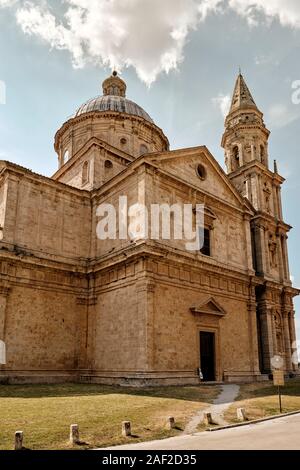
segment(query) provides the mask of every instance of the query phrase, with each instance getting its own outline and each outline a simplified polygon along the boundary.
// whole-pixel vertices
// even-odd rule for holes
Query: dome
[[[110,111],[124,113],[140,117],[152,123],[154,122],[149,115],[138,105],[132,101],[125,98],[125,97],[114,95],[105,95],[103,96],[99,96],[88,101],[79,108],[74,116],[77,117],[90,112],[101,112]]]
[[[126,83],[121,78],[117,76],[117,72],[113,72],[112,76],[106,79],[102,84],[103,92],[103,96],[99,96],[88,101],[81,106],[77,111],[73,117],[77,117],[90,112],[101,112],[110,111],[124,113],[140,117],[152,123],[154,122],[151,118],[140,106],[126,98]]]

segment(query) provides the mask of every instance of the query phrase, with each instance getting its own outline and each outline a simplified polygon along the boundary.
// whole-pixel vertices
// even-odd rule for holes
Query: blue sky
[[[283,188],[283,202],[285,218],[294,228],[289,237],[289,246],[291,270],[295,285],[300,287],[300,258],[298,245],[300,229],[299,194],[300,156],[299,151],[300,105],[292,102],[292,84],[300,78],[300,2],[296,0],[267,0],[224,0],[150,0],[89,0],[77,0],[32,2],[31,6],[22,1],[0,0],[0,80],[6,84],[6,104],[0,104],[0,158],[10,160],[50,177],[57,168],[57,158],[53,148],[54,134],[66,119],[85,101],[101,92],[101,84],[114,65],[120,70],[126,65],[122,74],[128,85],[128,97],[144,107],[169,138],[172,149],[205,144],[224,168],[223,151],[220,146],[224,120],[221,107],[232,93],[239,66],[258,105],[264,113],[266,124],[272,133],[270,139],[270,160],[277,159],[279,170],[287,180]],[[298,336],[300,339],[300,300],[296,300],[298,319]],[[85,8],[85,16],[78,17]]]

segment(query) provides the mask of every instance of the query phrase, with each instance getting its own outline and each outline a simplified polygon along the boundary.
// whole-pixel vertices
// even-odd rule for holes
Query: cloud
[[[14,5],[16,2],[16,0],[0,0],[0,8],[3,7],[3,8],[6,7]]]
[[[190,31],[196,28],[199,23],[204,20],[209,12],[216,9],[221,0],[66,0],[67,8],[62,18],[58,19],[47,6],[41,6],[35,3],[27,2],[21,5],[17,10],[16,15],[18,23],[26,34],[37,36],[54,48],[69,50],[72,54],[73,64],[77,67],[81,67],[90,62],[103,65],[118,69],[128,66],[133,66],[142,80],[150,85],[162,71],[167,72],[178,67],[183,58],[183,51]]]
[[[204,22],[208,15],[217,12],[221,14],[231,9],[244,18],[253,26],[262,18],[268,21],[277,18],[283,26],[300,28],[300,0],[151,0],[65,0],[58,10],[50,0],[36,1],[0,0],[0,8],[15,5],[14,12],[18,23],[26,35],[38,37],[52,48],[68,50],[71,54],[74,67],[83,67],[89,63],[106,66],[120,70],[128,66],[134,66],[140,79],[150,85],[160,73],[176,69],[184,58],[184,49],[191,31],[196,29]]]
[[[279,60],[274,58],[273,55],[269,54],[271,55],[260,54],[255,56],[254,61],[257,66],[262,66],[267,65],[276,66],[276,67],[280,65],[280,61]]]
[[[231,101],[231,96],[229,95],[225,95],[221,93],[216,97],[212,98],[212,101],[215,106],[218,107],[221,112],[223,117],[225,118],[228,114],[230,109]]]
[[[299,0],[229,0],[228,5],[240,15],[247,18],[250,25],[254,25],[258,23],[258,16],[260,13],[264,14],[267,19],[270,20],[275,18],[279,20],[282,26],[289,26],[295,28],[300,28],[300,4]]]
[[[281,103],[274,103],[270,108],[266,114],[266,119],[272,128],[282,128],[292,123],[300,118],[300,111],[298,107],[292,106],[294,107]]]

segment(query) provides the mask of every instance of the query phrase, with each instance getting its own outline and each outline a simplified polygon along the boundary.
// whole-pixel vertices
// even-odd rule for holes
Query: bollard
[[[248,419],[244,408],[238,408],[237,411],[237,419],[240,421],[247,421]]]
[[[131,423],[128,421],[124,421],[122,424],[122,436],[125,437],[131,436]]]
[[[175,428],[175,418],[173,417],[168,417],[167,422],[167,427],[170,431],[171,430]]]
[[[204,413],[203,421],[205,425],[210,425],[214,424],[211,413]]]
[[[70,442],[72,445],[80,443],[79,434],[79,428],[77,424],[72,424],[70,427]]]
[[[15,434],[15,450],[22,450],[23,448],[23,431],[17,431]]]

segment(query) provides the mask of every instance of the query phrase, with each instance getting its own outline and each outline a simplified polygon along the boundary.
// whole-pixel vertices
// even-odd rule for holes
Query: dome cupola
[[[146,111],[140,106],[126,97],[127,86],[124,80],[119,77],[116,71],[102,83],[103,94],[89,100],[79,107],[73,116],[66,122],[56,134],[55,139],[55,149],[59,158],[59,169],[63,166],[77,154],[87,143],[90,139],[95,138],[102,142],[122,151],[130,157],[136,158],[145,153],[165,151],[169,149],[169,142],[163,132],[154,122]]]

